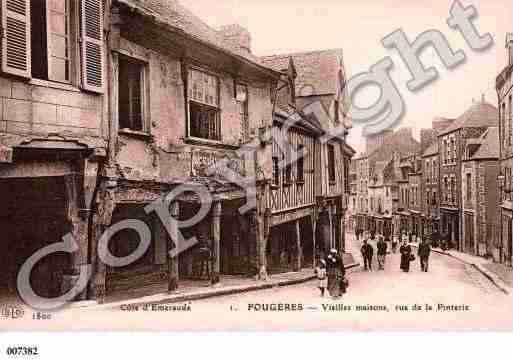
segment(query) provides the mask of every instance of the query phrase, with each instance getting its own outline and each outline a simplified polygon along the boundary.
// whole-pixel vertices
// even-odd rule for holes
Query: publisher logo
[[[23,309],[20,305],[16,304],[0,304],[0,318],[3,319],[18,319],[23,317],[25,313]]]

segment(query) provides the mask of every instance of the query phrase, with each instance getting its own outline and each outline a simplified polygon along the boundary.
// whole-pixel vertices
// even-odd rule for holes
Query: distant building
[[[499,224],[499,189],[497,183],[497,178],[499,171],[499,145],[497,140],[499,136],[498,127],[490,127],[481,136],[473,141],[467,141],[462,166],[462,191],[461,195],[463,211],[462,216],[462,248],[465,252],[476,255],[493,257],[498,260],[498,254]]]
[[[386,130],[378,134],[372,135],[367,136],[365,139],[366,144],[365,151],[367,153],[373,153],[373,152],[384,144],[386,139],[393,135],[393,130]]]
[[[506,45],[508,64],[496,78],[496,88],[498,95],[498,102],[500,118],[499,124],[500,164],[499,184],[500,188],[500,223],[501,227],[500,234],[501,239],[499,245],[499,258],[501,262],[511,266],[513,263],[513,190],[512,182],[513,156],[513,55],[513,33],[508,33],[506,37]]]
[[[440,201],[441,231],[452,247],[462,250],[464,249],[461,233],[461,219],[462,209],[461,190],[462,186],[461,182],[462,162],[466,157],[464,151],[468,144],[481,136],[491,127],[498,126],[498,112],[496,107],[486,102],[483,95],[482,101],[475,103],[466,111],[447,127],[439,133],[438,137],[439,159],[440,173],[439,177],[441,182],[440,189],[441,196]]]
[[[352,198],[357,210],[354,216],[356,225],[361,229],[372,231],[386,235],[392,235],[399,226],[394,226],[394,215],[399,207],[398,202],[401,183],[409,184],[408,173],[402,178],[400,167],[402,158],[412,156],[420,151],[420,143],[414,139],[411,128],[402,128],[392,133],[388,132],[367,140],[367,147],[372,148],[376,143],[381,144],[371,152],[363,154],[355,159],[355,193]],[[420,180],[418,186],[420,191]]]

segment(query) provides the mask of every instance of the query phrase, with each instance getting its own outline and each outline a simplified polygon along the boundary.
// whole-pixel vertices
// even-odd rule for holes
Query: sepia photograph
[[[0,0],[1,29],[0,57],[0,332],[248,332],[512,332],[513,322],[513,1],[503,0]],[[42,351],[38,346],[8,341],[0,345],[0,357],[35,357]]]

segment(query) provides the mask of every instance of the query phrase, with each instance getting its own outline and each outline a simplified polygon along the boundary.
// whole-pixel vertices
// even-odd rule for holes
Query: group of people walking
[[[330,296],[335,299],[340,299],[347,289],[348,285],[348,281],[345,275],[345,268],[342,257],[336,249],[331,249],[325,259],[321,259],[316,268],[316,273],[319,283],[319,289],[323,298],[327,289]]]
[[[410,272],[410,265],[415,259],[412,248],[407,239],[404,239],[399,249],[399,252],[401,256],[400,269],[405,272]],[[422,239],[418,246],[417,256],[419,257],[421,270],[427,273],[429,265],[429,258],[431,250],[428,241]],[[378,241],[376,245],[378,270],[384,270],[385,268],[386,257],[388,253],[388,246],[383,237],[384,236],[378,235]],[[369,239],[364,239],[361,249],[361,253],[364,264],[364,270],[372,271],[372,267],[374,251],[373,245],[369,244]],[[395,253],[397,246],[397,241],[394,237],[392,241],[392,252]]]
[[[327,291],[330,296],[335,299],[340,299],[347,290],[349,283],[346,277],[346,273],[342,257],[336,249],[331,249],[328,255],[324,258],[319,260],[316,270],[318,285],[323,298]],[[411,245],[406,238],[404,239],[399,249],[401,258],[400,263],[400,269],[404,272],[410,272],[410,265],[415,259]],[[377,241],[376,246],[378,270],[385,270],[386,257],[389,253],[387,244],[382,235],[377,235]],[[423,272],[427,272],[429,265],[429,258],[431,250],[430,245],[427,240],[421,239],[418,248],[417,254],[420,261],[420,267]],[[369,243],[369,239],[364,239],[361,251],[364,263],[364,270],[368,271],[372,271],[373,258],[374,254],[374,247]],[[392,241],[392,252],[396,253],[398,242],[395,237]]]

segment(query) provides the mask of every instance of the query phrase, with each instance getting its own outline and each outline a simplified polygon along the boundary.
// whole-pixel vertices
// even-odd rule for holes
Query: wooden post
[[[211,282],[213,284],[219,283],[220,267],[220,251],[221,223],[220,225],[221,217],[221,210],[222,212],[221,202],[214,202],[212,211],[213,241],[213,270]]]
[[[172,230],[175,232],[171,234],[171,240],[168,244],[168,255],[167,254],[168,262],[168,291],[171,292],[178,290],[179,272],[179,254],[175,257],[170,257],[169,252],[171,249],[171,245],[173,242],[177,244],[179,243],[178,234],[178,226],[172,226]],[[171,203],[170,208],[170,214],[175,220],[179,220],[179,203],[176,201]]]
[[[99,194],[100,198],[98,208],[93,218],[93,226],[91,242],[92,251],[91,255],[93,267],[93,275],[90,287],[91,297],[95,299],[100,304],[104,302],[106,294],[106,275],[107,269],[105,264],[100,260],[98,252],[98,243],[103,233],[111,223],[113,213],[115,206],[115,192],[114,188],[107,189],[102,185],[104,187]],[[115,187],[114,183],[110,184]]]
[[[333,242],[333,220],[332,205],[330,202],[327,206],[328,210],[329,222],[329,245],[326,249],[327,252],[328,250],[328,253],[331,248],[334,248]]]
[[[81,267],[87,264],[88,238],[88,231],[89,211],[80,211],[79,207],[80,195],[83,193],[79,187],[80,179],[73,175],[65,176],[66,209],[67,208],[66,218],[69,227],[68,230],[80,248],[76,251],[70,253],[70,265],[63,275],[63,279],[61,287],[61,292],[66,293],[74,286],[80,275]],[[82,300],[86,298],[87,291],[85,290],[76,296],[73,300]]]
[[[295,227],[296,247],[297,250],[296,253],[295,271],[299,272],[301,271],[302,263],[302,248],[301,239],[300,228],[300,224],[299,220],[295,220]]]
[[[316,266],[316,241],[316,234],[317,224],[316,215],[316,211],[314,208],[314,212],[311,216],[312,226],[312,235],[313,247],[312,251],[313,263],[313,268],[317,267]]]

